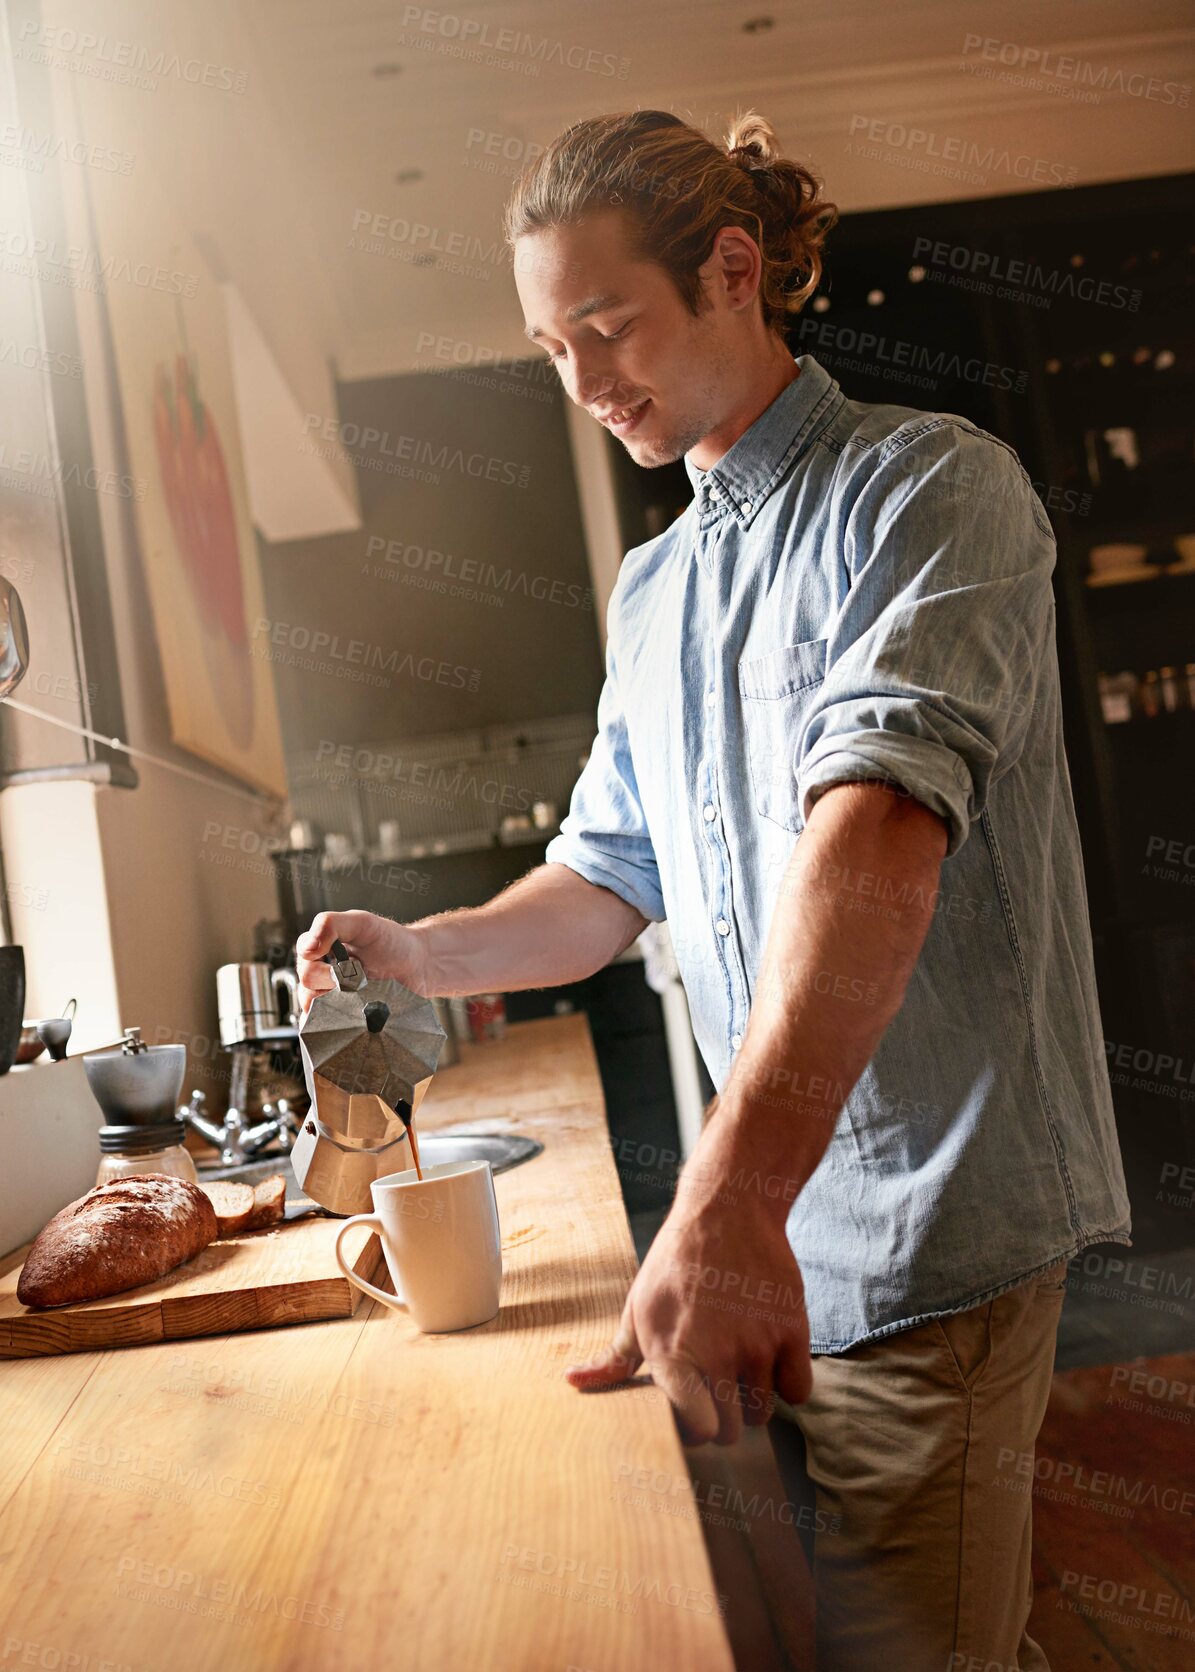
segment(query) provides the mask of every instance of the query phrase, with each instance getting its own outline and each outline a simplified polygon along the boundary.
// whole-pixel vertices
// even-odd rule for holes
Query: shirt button
[[[753,508],[751,500],[746,500],[740,506],[740,510],[743,515],[749,515]]]
[[[741,1046],[742,1042],[742,1035],[736,1032],[731,1037],[731,1045],[734,1050],[738,1050]]]
[[[719,918],[715,924],[716,933],[724,937],[730,934],[730,924],[723,918]]]
[[[722,496],[720,489],[716,486],[711,486],[708,491],[709,497],[714,500],[720,500]]]
[[[713,822],[716,817],[716,808],[711,804],[706,804],[703,809],[703,815],[706,822]]]

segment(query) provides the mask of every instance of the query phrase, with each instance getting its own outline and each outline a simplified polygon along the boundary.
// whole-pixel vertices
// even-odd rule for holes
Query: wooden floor
[[[1188,1672],[1195,1664],[1195,1352],[1056,1373],[1048,1410],[1038,1443],[1034,1509],[1034,1571],[1036,1595],[1029,1631],[1047,1653],[1054,1672],[1125,1669],[1131,1672]]]

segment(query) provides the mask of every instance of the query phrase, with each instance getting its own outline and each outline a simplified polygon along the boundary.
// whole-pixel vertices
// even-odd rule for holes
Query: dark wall
[[[269,628],[259,625],[254,648],[274,665],[287,755],[330,741],[345,742],[411,737],[597,709],[602,664],[561,390],[543,380],[540,362],[518,362],[509,367],[421,374],[340,385],[340,412],[308,438],[314,448],[337,436],[356,464],[364,517],[361,532],[263,547],[262,566]],[[310,642],[316,630],[334,635],[332,644]]]

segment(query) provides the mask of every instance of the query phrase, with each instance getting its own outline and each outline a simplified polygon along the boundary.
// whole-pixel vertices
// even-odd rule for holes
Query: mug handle
[[[394,1309],[404,1310],[395,1296],[384,1292],[352,1271],[342,1255],[341,1244],[345,1233],[353,1226],[367,1224],[375,1228],[381,1237],[382,1233],[381,1221],[376,1214],[361,1214],[346,1219],[338,1229],[334,1245],[335,1257],[340,1270],[349,1282],[371,1297]]]

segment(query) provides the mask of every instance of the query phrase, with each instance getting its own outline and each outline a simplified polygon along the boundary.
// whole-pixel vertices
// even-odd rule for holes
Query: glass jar
[[[101,1158],[96,1179],[97,1185],[138,1174],[160,1173],[197,1183],[197,1173],[194,1162],[184,1143],[184,1128],[180,1121],[150,1129],[103,1127],[100,1134]]]

